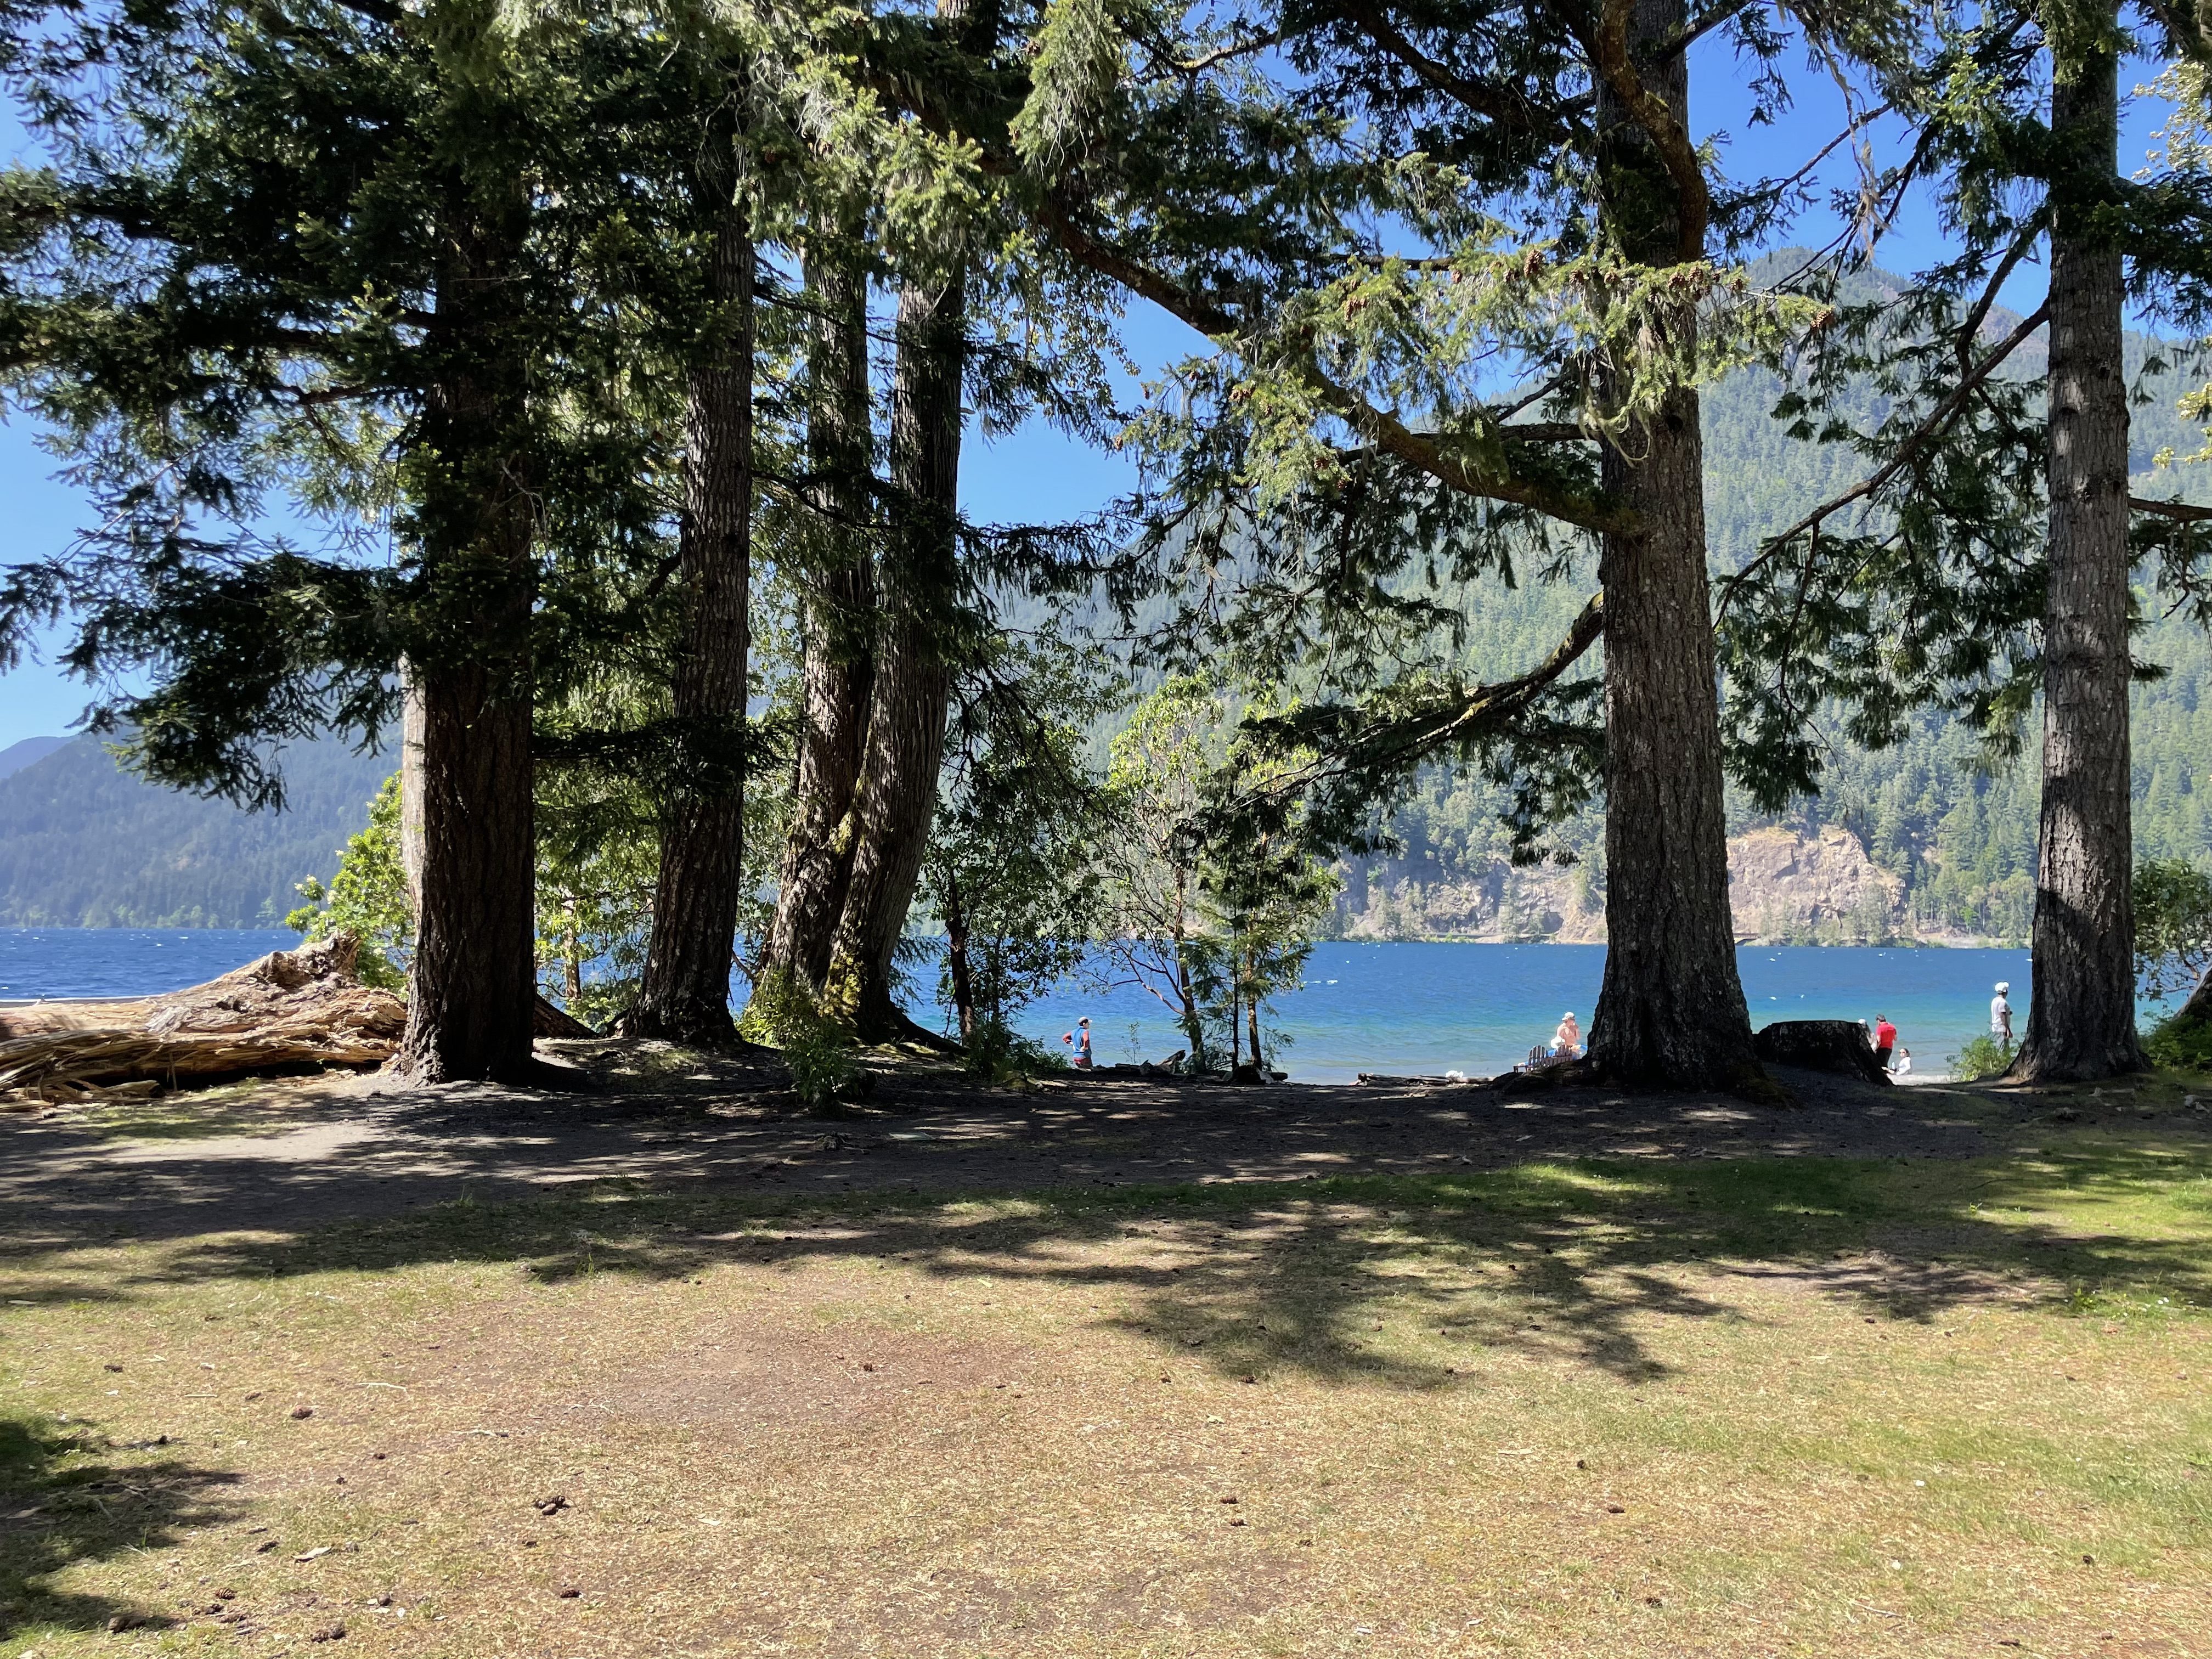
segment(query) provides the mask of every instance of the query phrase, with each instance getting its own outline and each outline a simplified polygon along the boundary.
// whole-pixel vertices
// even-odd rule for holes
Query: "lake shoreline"
[[[1550,1037],[1564,1011],[1576,1010],[1586,1031],[1593,1021],[1606,952],[1601,945],[1324,941],[1314,945],[1302,988],[1282,994],[1267,1011],[1262,1038],[1270,1061],[1300,1083],[1349,1084],[1360,1073],[1494,1076],[1510,1070]],[[1753,1027],[1792,1018],[1892,1019],[1921,1073],[1943,1073],[1967,1041],[1986,1031],[1992,983],[2008,981],[2014,1007],[2028,1006],[2030,960],[2025,951],[1891,947],[1741,945],[1738,969]],[[292,930],[133,930],[0,928],[0,1002],[153,996],[204,982],[274,950],[297,948]],[[1051,1052],[1071,1055],[1079,1019],[1091,1019],[1095,1055],[1101,1062],[1161,1060],[1190,1043],[1162,1004],[1097,957],[1015,1017],[1015,1029]],[[910,1015],[935,1029],[945,1024],[936,963],[916,969],[902,998]]]

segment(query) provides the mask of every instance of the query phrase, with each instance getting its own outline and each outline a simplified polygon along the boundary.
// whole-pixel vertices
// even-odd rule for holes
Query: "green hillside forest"
[[[1756,815],[1739,796],[1730,800],[1735,911],[1739,934],[1772,942],[2025,942],[2030,929],[2038,805],[2035,730],[2030,729],[2021,763],[1988,769],[1976,734],[1931,712],[1898,747],[1871,754],[1838,736],[1827,756],[1824,793],[1778,818]],[[1594,942],[1603,939],[1602,817],[1593,809],[1555,838],[1574,861],[1518,870],[1510,866],[1501,791],[1478,780],[1431,774],[1395,823],[1402,853],[1352,866],[1334,920],[1340,935],[1368,938],[1478,938]],[[2137,855],[2203,860],[2212,848],[2207,791],[2212,789],[2212,644],[2186,620],[2160,618],[2148,593],[2137,657],[2166,668],[2166,678],[2134,689],[2133,745]],[[1715,567],[1736,568],[1765,534],[1855,482],[1859,466],[1849,451],[1793,441],[1770,414],[1778,387],[1771,377],[1747,372],[1710,390],[1703,401],[1709,532]],[[1568,583],[1510,592],[1494,586],[1462,596],[1471,622],[1466,661],[1474,678],[1493,678],[1534,661],[1559,638],[1586,591]],[[2196,453],[2203,435],[2174,412],[2175,377],[2156,374],[2140,380],[2145,399],[2133,412],[2130,459],[2137,493],[2212,501],[2212,480],[2203,468],[2157,467],[2160,452]],[[2039,379],[2045,370],[2041,341],[2029,343],[2011,372]],[[2141,377],[2150,342],[2130,337],[2129,373]],[[1990,330],[2010,331],[2017,317],[1992,317]]]
[[[100,742],[82,737],[0,778],[0,927],[275,927],[298,899],[294,884],[311,873],[326,879],[336,872],[338,848],[366,822],[368,799],[394,764],[392,752],[358,756],[335,741],[295,745],[283,757],[290,803],[286,811],[252,813],[153,786],[120,770]]]

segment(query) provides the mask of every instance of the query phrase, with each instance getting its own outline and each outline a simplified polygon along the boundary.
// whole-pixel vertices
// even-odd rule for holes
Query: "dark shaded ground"
[[[1086,1186],[1286,1180],[1345,1174],[1414,1174],[1583,1157],[1681,1159],[1796,1156],[1964,1158],[2009,1149],[2014,1130],[2051,1113],[2046,1097],[1930,1085],[1893,1090],[1810,1073],[1780,1073],[1796,1104],[1776,1109],[1724,1097],[1576,1088],[1517,1100],[1484,1087],[1231,1086],[1086,1078],[1015,1095],[919,1062],[892,1062],[866,1109],[830,1120],[799,1112],[775,1060],[703,1060],[656,1046],[580,1041],[541,1046],[589,1079],[589,1090],[557,1094],[481,1085],[407,1090],[378,1076],[274,1083],[195,1109],[186,1096],[143,1122],[94,1113],[0,1118],[0,1200],[10,1231],[47,1246],[117,1237],[170,1238],[240,1227],[287,1230],[404,1212],[467,1195],[494,1203],[580,1182],[631,1178],[669,1192],[745,1191],[795,1196],[863,1191],[1012,1191]],[[2135,1097],[2118,1094],[2087,1109],[2130,1110]]]

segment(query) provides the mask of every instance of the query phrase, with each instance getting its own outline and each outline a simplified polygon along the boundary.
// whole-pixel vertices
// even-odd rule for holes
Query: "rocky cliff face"
[[[1340,937],[1366,939],[1449,939],[1499,942],[1602,943],[1605,938],[1603,878],[1585,866],[1516,868],[1500,860],[1475,872],[1446,869],[1434,860],[1392,860],[1349,870],[1336,918]],[[1748,943],[1863,944],[1897,938],[1903,925],[1903,883],[1873,863],[1856,836],[1832,824],[1808,837],[1776,826],[1755,830],[1729,842],[1731,899],[1738,937]]]
[[[1754,830],[1729,842],[1730,896],[1738,937],[1772,943],[1875,943],[1897,936],[1902,920],[1903,882],[1872,862],[1857,837],[1841,826],[1827,825],[1809,839],[1777,826]]]

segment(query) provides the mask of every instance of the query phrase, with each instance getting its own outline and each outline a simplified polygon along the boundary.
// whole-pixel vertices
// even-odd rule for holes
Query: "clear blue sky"
[[[1126,459],[1070,441],[1048,428],[1036,423],[992,441],[972,437],[963,457],[961,497],[966,512],[981,522],[1044,522],[1073,518],[1091,512],[1130,486],[1134,477]],[[1749,101],[1726,45],[1711,38],[1698,47],[1692,117],[1699,134],[1728,134],[1724,165],[1735,175],[1781,170],[1814,151],[1839,129],[1841,101],[1833,86],[1820,75],[1792,66],[1799,107],[1777,125],[1753,130],[1745,124]],[[52,480],[53,463],[37,446],[34,428],[18,416],[0,428],[0,496],[9,508],[0,536],[0,564],[51,556],[64,548],[82,520],[83,505],[75,493]],[[30,662],[0,678],[0,748],[28,736],[64,732],[83,709],[88,692],[44,662]],[[1152,374],[1200,344],[1198,336],[1142,301],[1133,301],[1122,335],[1132,356]],[[1884,252],[1884,264],[1905,270],[1930,255],[1941,240],[1925,202],[1910,203]],[[2163,106],[2139,100],[2128,109],[2121,159],[2124,171],[2139,166]],[[2044,279],[2040,267],[2023,267],[2004,296],[2023,310],[2039,302]],[[1828,179],[1847,180],[1850,164],[1842,151],[1825,168]],[[2123,87],[2153,77],[2154,64],[2123,70]],[[0,135],[20,155],[22,135],[9,118]],[[1825,240],[1825,234],[1809,225],[1797,240]]]

